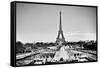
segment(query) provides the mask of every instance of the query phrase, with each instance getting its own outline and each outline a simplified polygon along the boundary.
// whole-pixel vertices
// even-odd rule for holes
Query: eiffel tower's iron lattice
[[[60,42],[64,43],[65,41],[65,39],[63,33],[61,20],[61,10],[59,14],[60,14],[60,21],[59,28],[58,35],[56,39],[56,43],[60,43]]]

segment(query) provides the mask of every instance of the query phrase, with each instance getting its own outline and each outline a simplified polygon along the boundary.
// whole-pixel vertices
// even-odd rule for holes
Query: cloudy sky
[[[57,33],[58,35],[59,25],[59,14],[60,10],[62,13],[62,27],[65,39],[67,40],[65,41],[71,41],[88,40],[95,40],[96,38],[96,8],[94,7],[87,7],[71,6],[52,5],[38,4],[17,3],[16,16],[17,16],[16,19],[16,39],[17,41],[21,41],[25,43],[28,42],[38,42],[36,41],[41,42],[41,41],[44,42],[52,42],[56,41]]]

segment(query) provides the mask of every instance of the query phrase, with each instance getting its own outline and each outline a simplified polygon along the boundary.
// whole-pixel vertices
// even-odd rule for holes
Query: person
[[[43,60],[43,64],[47,63],[46,62],[46,55]]]
[[[52,58],[49,56],[48,55],[47,62],[51,62]]]

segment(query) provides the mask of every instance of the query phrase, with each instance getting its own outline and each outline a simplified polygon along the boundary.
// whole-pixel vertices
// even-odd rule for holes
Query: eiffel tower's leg
[[[57,40],[58,38],[59,40],[60,34],[60,32],[58,32]]]
[[[62,39],[65,39],[63,33],[61,32]]]

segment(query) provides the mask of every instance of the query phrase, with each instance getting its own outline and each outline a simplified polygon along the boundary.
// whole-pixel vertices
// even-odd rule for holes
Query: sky
[[[75,41],[84,40],[82,41],[87,40],[96,40],[96,8],[94,7],[88,7],[72,6],[68,6],[54,5],[38,4],[19,3],[17,3],[16,8],[16,41],[21,41],[25,43],[28,42],[55,42],[58,34],[59,26],[59,21],[60,23],[59,16],[60,18],[59,14],[60,10],[62,14],[61,15],[62,27],[64,36],[66,41]]]

